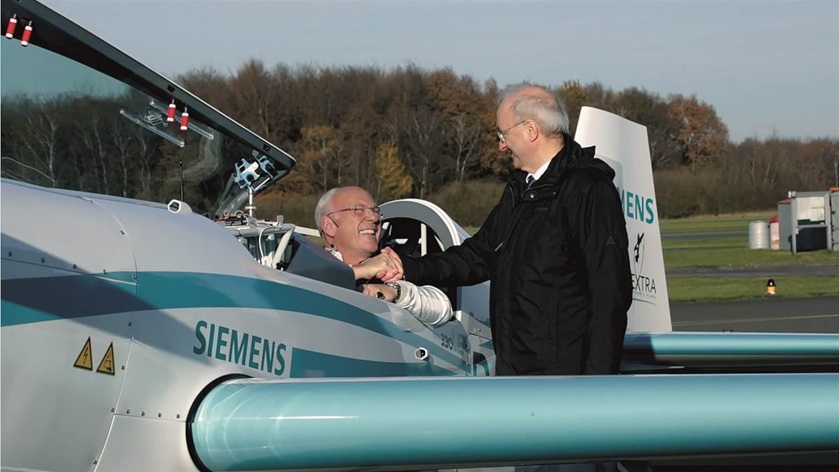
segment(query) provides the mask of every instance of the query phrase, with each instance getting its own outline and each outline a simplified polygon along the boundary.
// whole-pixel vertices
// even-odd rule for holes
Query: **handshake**
[[[365,279],[378,279],[386,283],[404,279],[404,272],[401,259],[391,248],[386,247],[382,249],[380,254],[369,258],[359,264],[352,266],[356,280]]]

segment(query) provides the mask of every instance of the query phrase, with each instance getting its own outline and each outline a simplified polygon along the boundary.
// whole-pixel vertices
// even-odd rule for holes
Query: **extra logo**
[[[645,233],[641,232],[636,234],[635,243],[632,249],[632,258],[633,268],[632,272],[633,288],[633,299],[653,303],[657,300],[656,282],[655,278],[645,274],[644,265],[646,257],[646,244]]]

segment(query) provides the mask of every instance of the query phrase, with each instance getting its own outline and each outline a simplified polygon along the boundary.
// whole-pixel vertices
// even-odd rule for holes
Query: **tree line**
[[[252,59],[230,75],[210,69],[193,70],[176,80],[204,100],[294,156],[298,162],[294,171],[273,188],[267,198],[279,199],[317,195],[334,186],[358,185],[369,189],[380,202],[403,197],[434,199],[480,181],[480,189],[500,188],[512,170],[508,157],[498,151],[495,136],[495,107],[499,87],[493,79],[482,83],[448,69],[427,70],[411,65],[388,70],[375,67],[323,67],[278,65],[272,68]],[[565,82],[548,86],[568,108],[573,136],[581,107],[591,105],[647,126],[660,215],[668,218],[703,213],[721,213],[770,208],[790,190],[817,190],[839,185],[839,140],[826,138],[803,140],[777,137],[731,142],[726,126],[711,105],[694,96],[661,95],[635,87],[614,91],[596,83]],[[171,198],[179,168],[164,147],[151,146],[145,130],[114,118],[104,110],[115,106],[105,97],[63,96],[44,99],[3,97],[2,147],[3,175],[47,185],[157,200]],[[238,155],[221,152],[222,161],[207,180],[187,187],[185,199],[207,210],[221,190]],[[473,198],[488,198],[486,190],[463,193]]]

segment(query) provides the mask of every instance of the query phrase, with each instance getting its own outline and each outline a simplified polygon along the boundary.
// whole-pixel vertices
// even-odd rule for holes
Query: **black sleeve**
[[[419,258],[403,258],[403,266],[406,279],[419,285],[452,286],[472,285],[489,280],[499,231],[496,230],[500,225],[499,216],[502,211],[500,202],[492,211],[476,234],[465,240],[460,246],[453,246],[441,253],[429,254]]]

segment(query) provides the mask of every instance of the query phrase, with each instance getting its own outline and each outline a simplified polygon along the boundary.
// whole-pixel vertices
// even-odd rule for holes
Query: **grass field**
[[[748,232],[749,222],[759,220],[767,221],[774,215],[774,211],[722,215],[712,215],[660,221],[661,234],[730,232],[742,232],[742,236],[732,236],[662,239],[669,298],[671,302],[686,302],[747,299],[764,297],[767,279],[763,277],[738,276],[724,277],[697,274],[715,270],[722,272],[748,271],[758,269],[765,273],[773,268],[801,267],[802,275],[773,277],[778,284],[776,297],[794,298],[830,295],[839,296],[839,276],[818,277],[806,275],[807,267],[822,266],[839,266],[839,252],[825,250],[792,254],[788,251],[770,250],[749,250],[748,245]],[[477,228],[470,227],[468,231],[473,235]]]
[[[714,232],[747,231],[749,222],[759,220],[768,221],[776,212],[771,211],[729,214],[725,215],[706,215],[693,217],[668,220],[661,220],[660,223],[662,233],[681,233]]]
[[[839,266],[839,253],[825,250],[792,254],[788,251],[748,249],[748,222],[755,220],[769,220],[773,212],[713,216],[707,216],[661,221],[662,234],[725,232],[741,231],[744,235],[719,237],[662,239],[670,302],[680,302],[747,299],[765,297],[766,277],[738,276],[700,276],[691,274],[710,271],[727,272],[745,272],[759,270],[770,273],[772,268],[780,268],[800,267],[801,275],[786,275],[773,278],[777,284],[776,297],[787,297],[791,298],[830,295],[839,295],[839,276],[817,276],[807,275],[807,268],[818,266]]]
[[[690,267],[723,267],[727,268],[736,267],[748,268],[804,266],[821,265],[836,265],[839,261],[839,252],[824,250],[792,254],[788,251],[768,250],[750,250],[745,237],[740,240],[733,238],[708,238],[688,240],[664,240],[663,245],[666,268],[670,269]]]
[[[667,276],[667,282],[670,302],[690,302],[734,300],[760,298],[765,297],[767,279],[762,277],[679,277]],[[794,276],[774,278],[777,284],[775,298],[796,298],[835,295],[839,295],[839,277]]]

